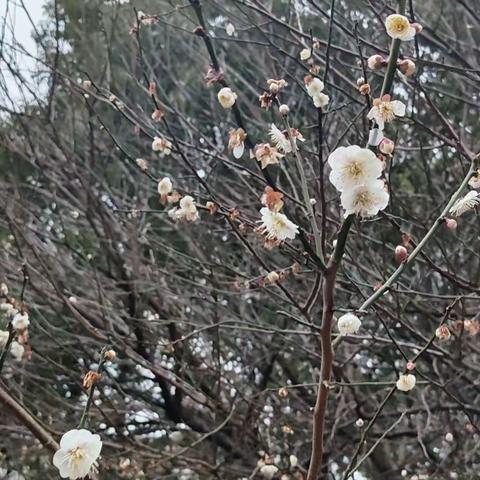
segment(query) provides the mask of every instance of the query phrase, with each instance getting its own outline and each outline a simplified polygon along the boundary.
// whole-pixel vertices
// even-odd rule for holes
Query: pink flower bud
[[[406,248],[402,245],[398,245],[395,249],[395,259],[398,264],[403,263],[407,260],[408,256],[408,252]]]
[[[412,371],[410,370],[414,370],[416,366],[414,362],[410,361],[408,361],[406,365],[407,370]]]
[[[447,340],[451,337],[451,333],[447,325],[444,324],[440,326],[440,327],[436,329],[435,333],[436,337],[440,340]]]
[[[386,155],[390,155],[394,152],[395,145],[393,141],[385,137],[386,138],[383,138],[379,145],[379,148],[380,152]]]
[[[416,70],[416,66],[414,62],[412,60],[408,59],[403,59],[405,60],[400,60],[397,62],[397,66],[400,71],[405,75],[408,77],[412,76],[415,72]]]
[[[372,70],[378,70],[383,67],[387,65],[387,60],[381,55],[376,54],[378,55],[373,55],[369,57],[367,61],[368,67]]]
[[[423,26],[420,24],[416,22],[414,23],[411,24],[411,25],[415,30],[417,34],[420,34],[423,30]]]
[[[455,230],[457,227],[457,221],[454,219],[450,218],[446,218],[445,221],[447,228],[451,230]]]

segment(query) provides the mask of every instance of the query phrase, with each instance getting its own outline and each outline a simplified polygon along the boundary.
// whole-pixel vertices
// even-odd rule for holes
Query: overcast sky
[[[30,21],[22,6],[22,0],[0,0],[0,15],[1,23],[0,28],[5,28],[5,42],[6,46],[14,44],[21,45],[28,52],[33,55],[36,55],[36,46],[32,36],[32,26]],[[43,7],[47,0],[23,0],[23,4],[28,11],[33,22],[38,25],[43,17]],[[19,70],[28,78],[30,73],[33,69],[35,62],[27,56],[17,53],[16,58]],[[20,92],[15,82],[6,70],[5,65],[0,63],[0,67],[10,94],[15,98],[21,99]]]

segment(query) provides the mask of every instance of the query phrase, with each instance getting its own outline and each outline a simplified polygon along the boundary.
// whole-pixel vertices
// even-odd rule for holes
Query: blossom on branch
[[[341,335],[350,335],[355,333],[359,330],[361,326],[361,322],[358,316],[352,313],[346,313],[339,318],[337,324],[338,330]]]
[[[246,132],[241,128],[231,129],[229,132],[228,150],[232,151],[234,157],[238,159],[241,158],[244,152],[244,143],[247,136]]]
[[[219,102],[224,109],[228,109],[232,107],[235,103],[237,98],[237,94],[234,92],[228,87],[224,87],[218,92],[217,97]]]
[[[369,112],[367,118],[376,122],[380,130],[384,129],[386,123],[393,121],[397,117],[404,117],[406,112],[406,107],[403,102],[396,100],[392,101],[390,95],[385,95],[380,98],[375,99],[373,102],[373,106]]]
[[[390,37],[394,39],[398,39],[404,41],[408,41],[412,40],[415,36],[417,32],[414,26],[409,22],[408,18],[402,15],[398,14],[392,14],[387,17],[385,21],[385,25],[387,33]]]
[[[383,210],[387,207],[389,200],[389,195],[386,189],[385,183],[381,180],[373,180],[368,183],[344,190],[341,195],[341,200],[342,206],[345,210],[345,216],[352,214],[357,214],[363,217],[368,217],[376,215],[379,211]]]
[[[160,152],[160,154],[165,155],[170,155],[172,147],[172,143],[169,140],[155,136],[153,141],[152,144],[152,150],[156,152]]]
[[[58,470],[61,478],[67,478],[73,480],[82,478],[88,475],[92,467],[98,458],[102,448],[102,442],[98,434],[93,434],[89,431],[85,429],[74,429],[65,433],[60,440],[60,448],[55,454],[53,458],[53,463]]]
[[[187,195],[187,196],[182,197],[179,204],[179,208],[174,208],[168,212],[169,217],[176,221],[183,221],[194,222],[199,218],[199,214],[196,206],[195,201],[191,196]]]
[[[339,147],[330,154],[328,158],[328,162],[332,170],[329,177],[331,183],[340,191],[368,183],[370,181],[379,178],[383,170],[383,164],[373,151],[369,149],[360,147],[356,145],[345,147]]]
[[[260,210],[261,218],[261,225],[259,229],[260,233],[265,233],[268,240],[274,240],[283,241],[287,239],[294,239],[298,231],[298,226],[289,220],[287,216],[281,213],[275,212],[265,207]]]
[[[397,382],[396,381],[396,386],[398,390],[406,392],[411,390],[415,387],[416,381],[416,377],[412,374],[401,374]]]
[[[458,217],[467,212],[475,208],[480,202],[480,195],[477,191],[473,190],[468,192],[465,196],[460,199],[450,208],[449,212],[454,215]]]
[[[278,151],[275,147],[267,143],[256,145],[254,149],[254,155],[257,161],[261,163],[261,168],[264,169],[269,165],[274,164],[278,164],[280,160],[284,155]]]

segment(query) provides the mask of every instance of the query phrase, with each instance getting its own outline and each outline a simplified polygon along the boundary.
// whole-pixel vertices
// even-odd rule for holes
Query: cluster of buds
[[[471,337],[476,336],[480,331],[480,323],[475,320],[457,320],[451,325],[452,330],[456,335],[460,335],[464,332]]]
[[[271,107],[273,102],[277,95],[288,83],[283,79],[267,79],[267,85],[268,91],[266,91],[259,96],[259,100],[261,108],[267,110]]]
[[[369,95],[371,91],[370,85],[367,83],[363,77],[357,79],[357,87],[360,93],[365,96]]]
[[[27,352],[29,358],[31,351],[28,344],[28,329],[30,322],[28,313],[24,304],[16,301],[16,299],[8,297],[9,291],[8,286],[4,283],[0,283],[0,313],[4,318],[8,325],[8,330],[0,330],[0,351],[10,343],[10,352],[14,359],[18,361],[22,360]]]
[[[251,280],[242,281],[238,280],[233,283],[233,288],[238,291],[240,291],[243,289],[252,289],[274,284],[278,282],[282,282],[291,275],[295,275],[299,273],[301,268],[297,262],[292,265],[284,269],[280,270],[276,270],[272,271],[265,275]],[[279,390],[279,395],[282,395]]]

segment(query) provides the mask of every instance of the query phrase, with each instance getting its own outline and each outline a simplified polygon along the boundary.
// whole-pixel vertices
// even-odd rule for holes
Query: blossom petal
[[[404,103],[398,100],[393,100],[395,101],[391,101],[391,105],[393,112],[396,116],[402,117],[405,116],[406,111],[406,107]]]

